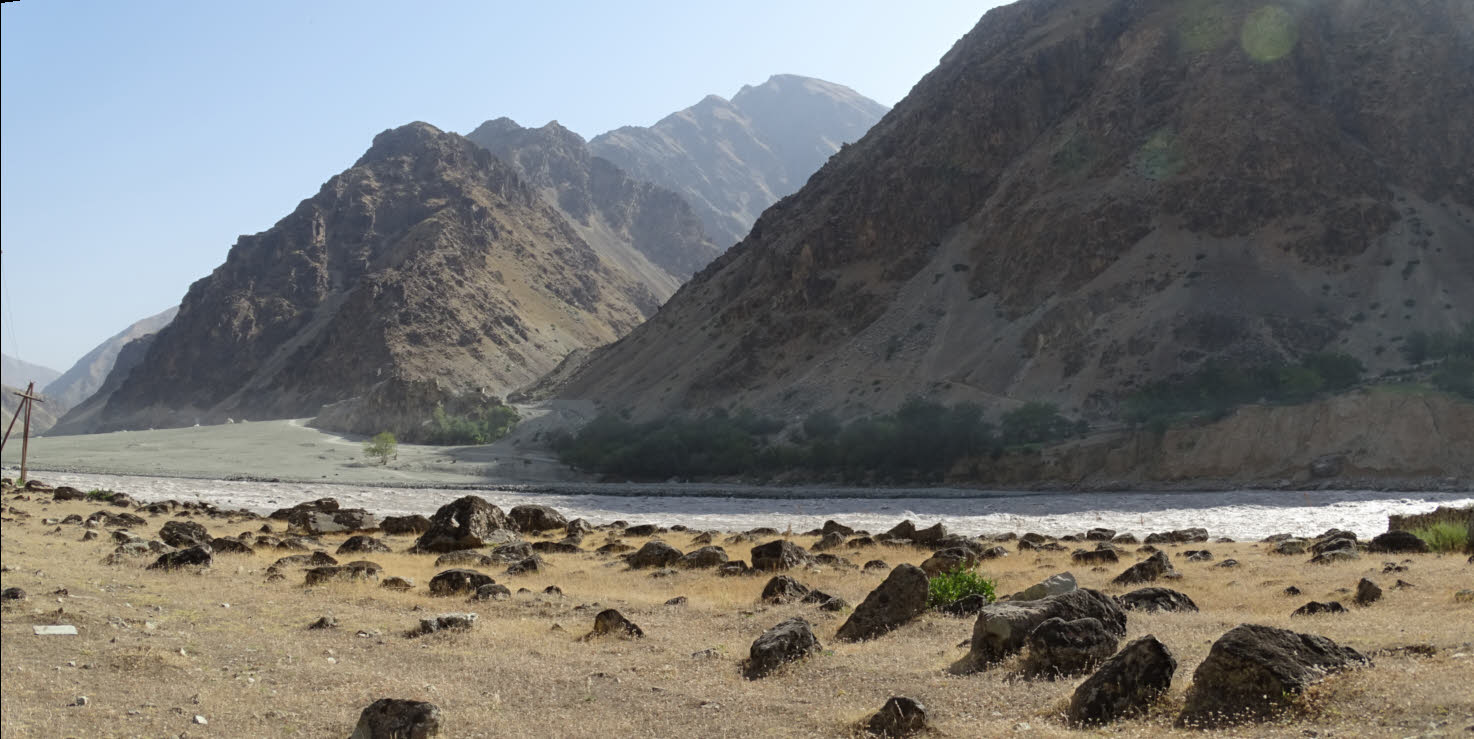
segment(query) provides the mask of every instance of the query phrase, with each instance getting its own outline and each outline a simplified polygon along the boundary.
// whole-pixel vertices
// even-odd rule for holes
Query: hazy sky
[[[647,125],[712,93],[730,97],[744,84],[759,84],[775,73],[803,74],[843,84],[893,106],[996,1],[754,0],[738,3],[674,2],[180,2],[22,0],[4,3],[0,25],[0,133],[3,137],[0,191],[4,353],[60,370],[133,321],[178,303],[189,285],[219,265],[238,236],[267,229],[360,155],[377,132],[418,119],[464,134],[486,119],[506,115],[527,126],[555,119],[587,138],[620,125]]]

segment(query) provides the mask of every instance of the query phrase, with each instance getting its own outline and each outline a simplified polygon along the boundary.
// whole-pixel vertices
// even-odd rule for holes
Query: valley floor
[[[45,521],[121,509],[90,502],[53,502],[48,494],[7,494],[0,543],[4,563],[3,586],[24,588],[29,598],[6,604],[0,624],[3,736],[346,736],[363,708],[381,696],[427,700],[441,707],[444,736],[674,737],[850,735],[893,694],[923,701],[940,736],[1077,736],[1060,718],[1078,679],[1030,682],[1013,678],[1014,661],[968,677],[951,675],[947,667],[964,655],[974,620],[931,614],[873,641],[851,644],[833,639],[847,613],[827,613],[812,605],[763,605],[758,597],[768,577],[719,577],[711,570],[682,570],[660,578],[592,550],[611,537],[638,548],[647,538],[595,530],[576,554],[545,554],[546,571],[520,576],[483,568],[517,594],[508,600],[477,602],[428,596],[425,585],[436,572],[435,555],[407,554],[410,536],[384,536],[394,553],[340,556],[374,560],[390,575],[412,578],[417,586],[401,594],[367,583],[304,587],[301,569],[287,569],[285,581],[269,582],[265,570],[286,551],[258,549],[252,554],[218,554],[213,567],[196,572],[146,570],[150,556],[104,565],[115,544],[106,529],[95,541],[83,541],[84,526]],[[1183,577],[1169,584],[1197,601],[1200,613],[1130,613],[1127,640],[1154,633],[1179,661],[1172,689],[1150,715],[1100,730],[1118,736],[1168,736],[1194,670],[1215,638],[1239,623],[1258,623],[1322,635],[1372,655],[1376,666],[1328,678],[1279,721],[1208,736],[1464,736],[1474,717],[1474,604],[1455,602],[1454,591],[1474,586],[1474,568],[1463,555],[1365,555],[1355,561],[1307,567],[1306,557],[1270,555],[1265,544],[1243,542],[1164,546]],[[1108,584],[1137,554],[1104,568],[1071,565],[1069,551],[1018,551],[1009,543],[1010,556],[982,565],[1002,593],[1017,591],[1060,571],[1071,570],[1082,585],[1116,595],[1132,589]],[[742,679],[739,663],[755,636],[792,615],[813,622],[824,652],[755,682]],[[835,566],[791,572],[798,580],[856,604],[886,575]],[[1308,600],[1343,600],[1363,576],[1386,589],[1382,601],[1344,614],[1291,619],[1289,613]],[[580,641],[600,609],[615,607],[645,630],[645,638]],[[481,618],[469,631],[407,639],[403,633],[425,616],[471,610]],[[259,531],[265,522],[280,536],[284,523],[239,514],[208,517],[191,516],[218,537]],[[850,560],[918,563],[929,554],[921,549],[878,546],[835,551]],[[74,624],[77,636],[39,636],[33,626]],[[683,551],[695,548],[691,532],[670,532],[659,537]],[[1214,562],[1189,563],[1179,555],[1186,548],[1209,548]],[[170,515],[147,516],[137,533],[153,537]],[[724,544],[731,558],[744,558],[761,539]],[[1415,644],[1431,645],[1431,657],[1384,651]],[[337,618],[338,628],[308,631],[308,625],[326,614]],[[1406,572],[1383,574],[1383,560],[1405,564]],[[1231,556],[1242,564],[1232,570],[1213,566]],[[1291,584],[1304,593],[1291,599],[1281,592]],[[332,553],[344,536],[321,541]],[[1392,589],[1399,577],[1414,587]],[[814,537],[791,537],[807,547]]]

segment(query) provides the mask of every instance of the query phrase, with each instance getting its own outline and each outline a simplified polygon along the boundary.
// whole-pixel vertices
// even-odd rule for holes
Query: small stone
[[[207,719],[202,715],[196,714],[193,718],[193,723],[197,725],[208,725]]]
[[[1357,586],[1354,602],[1358,605],[1363,607],[1371,605],[1382,597],[1382,591],[1380,587],[1366,578],[1361,578]]]
[[[83,695],[77,697],[72,703],[71,705],[76,706],[86,706],[90,703],[90,699],[87,696]]]
[[[308,626],[308,630],[324,630],[337,628],[339,624],[337,619],[330,615],[320,617],[320,618]]]
[[[879,711],[868,720],[866,728],[870,733],[883,737],[898,738],[911,736],[927,729],[927,716],[925,706],[920,702],[910,698],[896,696],[890,698]]]

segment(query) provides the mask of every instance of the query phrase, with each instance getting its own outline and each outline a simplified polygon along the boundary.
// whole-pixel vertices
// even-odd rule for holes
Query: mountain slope
[[[715,243],[724,248],[744,237],[759,214],[777,200],[797,190],[844,143],[858,140],[886,111],[885,107],[841,85],[794,75],[776,75],[760,86],[745,86],[729,101],[712,94],[693,106],[666,117],[649,128],[628,126],[597,136],[588,143],[594,155],[605,158],[635,178],[671,188],[693,206]]]
[[[1347,351],[1376,369],[1394,366],[1397,342],[1413,330],[1453,329],[1474,315],[1474,77],[1474,6],[1458,0],[1418,0],[1406,3],[1310,2],[1292,11],[1245,1],[1026,0],[991,12],[862,140],[838,153],[797,193],[764,212],[747,238],[682,288],[648,324],[593,356],[560,392],[645,413],[742,405],[793,415],[813,408],[892,408],[909,394],[996,404],[1046,398],[1095,416],[1110,416],[1121,392],[1209,362],[1271,362],[1322,350]]]
[[[101,408],[88,430],[175,426],[237,419],[314,416],[321,406],[363,396],[388,384],[435,388],[435,394],[502,394],[548,371],[569,351],[614,340],[657,307],[655,296],[613,270],[509,167],[464,138],[421,122],[380,133],[362,158],[265,233],[240,238],[222,266],[190,287],[173,322],[157,333],[147,353]]]
[[[19,406],[21,400],[15,394],[23,391],[24,387],[16,387],[6,384],[0,384],[0,423],[0,434],[9,426]],[[48,431],[57,422],[57,416],[48,397],[47,402],[34,404],[31,416],[30,432],[33,436]],[[11,441],[16,442],[18,449],[23,433],[25,420],[22,418],[16,421],[15,426],[11,431]]]
[[[37,390],[42,389],[50,382],[59,377],[61,373],[53,369],[21,360],[9,355],[0,354],[0,374],[3,374],[3,384],[24,389],[28,383],[35,382]]]
[[[177,306],[136,322],[91,350],[60,376],[46,385],[45,390],[49,398],[55,400],[59,408],[70,409],[85,400],[101,388],[112,369],[119,352],[124,345],[142,336],[156,332],[172,321],[178,310]]]
[[[519,176],[541,194],[605,260],[617,266],[650,289],[662,301],[670,296],[678,286],[719,254],[688,204],[670,190],[632,179],[606,159],[592,155],[584,139],[553,121],[540,129],[525,128],[505,117],[483,123],[466,137],[516,169]]]

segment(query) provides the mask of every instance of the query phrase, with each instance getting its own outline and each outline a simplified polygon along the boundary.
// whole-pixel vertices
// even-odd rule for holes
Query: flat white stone
[[[72,625],[37,625],[32,627],[35,635],[78,635],[76,627]]]

